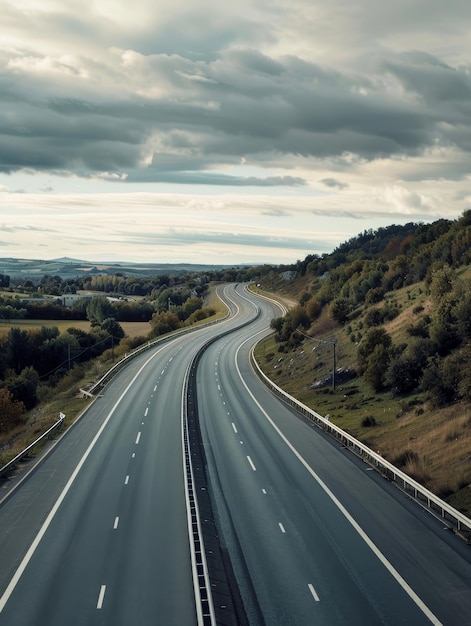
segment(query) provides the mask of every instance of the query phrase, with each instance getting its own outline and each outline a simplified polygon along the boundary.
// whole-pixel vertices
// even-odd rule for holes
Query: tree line
[[[112,303],[105,295],[83,300],[74,311],[50,302],[23,308],[18,300],[8,305],[2,297],[0,304],[0,316],[17,319],[11,309],[21,316],[36,319],[61,319],[86,319],[91,323],[89,332],[71,326],[61,333],[57,327],[44,326],[33,329],[23,329],[12,324],[9,330],[0,340],[0,433],[5,433],[22,424],[27,417],[27,413],[52,394],[58,386],[80,377],[81,367],[88,361],[96,358],[111,350],[119,354],[121,341],[125,339],[124,351],[128,351],[147,341],[169,332],[205,319],[214,314],[214,310],[203,306],[203,295],[208,285],[200,290],[201,298],[195,289],[187,285],[163,289],[156,300],[137,302],[117,301]],[[120,321],[148,321],[150,330],[139,337],[132,339],[126,338]]]

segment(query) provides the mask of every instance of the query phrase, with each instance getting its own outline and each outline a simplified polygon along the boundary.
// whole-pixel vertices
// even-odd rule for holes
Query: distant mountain
[[[72,263],[83,264],[87,264],[90,263],[82,260],[76,259],[75,259],[68,257],[60,257],[62,258],[53,259],[49,262],[54,263]]]

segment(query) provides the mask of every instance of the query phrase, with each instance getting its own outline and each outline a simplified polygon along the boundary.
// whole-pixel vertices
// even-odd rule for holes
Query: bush
[[[418,462],[418,456],[413,450],[407,449],[396,457],[392,459],[392,464],[399,468],[399,469],[404,467],[408,464],[412,462]]]
[[[21,402],[14,400],[13,396],[9,390],[5,388],[0,388],[0,433],[6,433],[8,432],[23,422],[24,404]]]

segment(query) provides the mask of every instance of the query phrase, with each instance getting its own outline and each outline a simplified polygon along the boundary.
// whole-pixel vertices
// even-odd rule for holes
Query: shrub
[[[376,420],[374,416],[373,416],[367,415],[369,416],[364,417],[361,423],[362,426],[365,427],[372,427],[376,426]]]

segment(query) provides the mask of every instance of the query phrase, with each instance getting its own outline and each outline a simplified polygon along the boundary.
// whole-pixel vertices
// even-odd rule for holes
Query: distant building
[[[89,299],[90,297],[89,295],[77,294],[73,294],[69,293],[67,294],[63,294],[60,298],[63,307],[72,308],[77,305],[78,301],[85,299]]]

